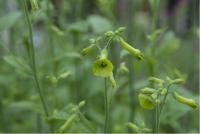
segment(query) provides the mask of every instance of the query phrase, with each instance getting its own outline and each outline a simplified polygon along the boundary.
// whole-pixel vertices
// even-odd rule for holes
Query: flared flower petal
[[[96,76],[104,77],[108,77],[112,75],[113,67],[113,63],[112,65],[111,61],[106,58],[102,58],[94,62],[92,70],[93,70],[93,74]]]

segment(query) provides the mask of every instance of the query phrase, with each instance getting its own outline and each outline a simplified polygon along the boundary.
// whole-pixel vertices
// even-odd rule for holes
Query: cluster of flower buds
[[[163,105],[163,101],[165,101],[162,96],[167,96],[169,92],[168,93],[169,87],[170,85],[175,84],[181,84],[185,81],[184,80],[180,78],[172,80],[171,78],[167,77],[166,80],[163,80],[159,78],[153,77],[149,77],[149,79],[148,79],[150,83],[155,84],[155,88],[152,88],[146,87],[142,89],[141,88],[138,96],[140,105],[140,106],[146,109],[150,109],[149,110],[153,109],[158,105],[162,103]],[[173,96],[176,101],[180,103],[184,104],[193,108],[196,108],[198,106],[196,102],[194,100],[185,98],[185,97],[179,95],[178,93],[174,92],[173,91]]]
[[[92,71],[93,69],[93,74],[96,76],[107,78],[109,78],[110,84],[111,82],[112,87],[116,87],[116,82],[113,75],[113,68],[114,68],[112,63],[108,58],[108,49],[107,49],[111,42],[113,40],[119,43],[122,48],[127,51],[134,56],[139,60],[143,60],[144,58],[144,56],[140,50],[133,47],[126,42],[121,36],[122,32],[126,29],[123,27],[121,27],[114,31],[109,31],[105,33],[104,32],[104,36],[101,36],[95,39],[93,39],[93,38],[88,41],[90,41],[90,45],[83,49],[81,52],[82,55],[85,56],[91,53],[94,49],[96,46],[100,51],[100,55],[99,53],[98,58],[93,64]],[[119,71],[123,74],[127,74],[129,71],[124,62],[123,61],[120,65]],[[99,41],[104,37],[109,38],[109,39],[106,45],[103,49],[101,49]]]

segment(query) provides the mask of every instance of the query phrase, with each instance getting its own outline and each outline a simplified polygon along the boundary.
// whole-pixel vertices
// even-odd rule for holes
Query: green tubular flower
[[[139,101],[140,106],[146,109],[147,109],[151,110],[155,108],[155,104],[154,101],[151,96],[149,96],[141,93],[138,95]]]
[[[125,42],[123,38],[119,37],[117,40],[122,47],[128,51],[139,60],[143,60],[144,58],[144,56],[142,52],[138,49],[134,48],[126,42]]]
[[[93,66],[92,70],[93,68],[93,73],[95,76],[106,77],[110,77],[112,75],[113,67],[113,63],[112,65],[111,61],[106,58],[102,58],[98,59],[98,60],[94,62]]]
[[[189,99],[184,97],[180,95],[176,92],[173,92],[173,96],[176,100],[177,101],[190,107],[194,109],[198,107],[198,105],[193,99]]]

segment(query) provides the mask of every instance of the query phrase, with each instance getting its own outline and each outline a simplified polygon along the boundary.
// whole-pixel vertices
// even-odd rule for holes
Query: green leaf
[[[173,32],[169,32],[165,34],[163,39],[160,45],[160,47],[159,45],[155,51],[155,55],[157,56],[161,56],[159,55],[163,56],[167,55],[176,51],[180,46],[180,39],[177,38]]]
[[[22,75],[26,77],[30,77],[32,73],[30,66],[22,59],[16,56],[10,55],[6,56],[4,56],[4,60],[14,68],[15,68],[16,72],[17,72]]]
[[[166,29],[158,29],[154,31],[151,35],[147,35],[147,38],[152,42],[156,42],[160,36],[165,30]]]
[[[18,20],[19,20],[22,15],[23,14],[19,11],[15,11],[15,12],[10,13],[5,16],[1,17],[0,20],[0,31],[3,31],[8,29],[15,25]]]
[[[94,33],[100,34],[110,30],[112,29],[112,26],[109,20],[101,16],[96,15],[92,15],[88,17],[88,23],[90,24],[92,29]]]

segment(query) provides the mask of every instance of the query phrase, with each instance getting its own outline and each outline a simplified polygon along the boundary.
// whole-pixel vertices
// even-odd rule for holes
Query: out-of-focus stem
[[[108,133],[109,123],[109,111],[108,100],[108,96],[107,83],[107,79],[106,78],[104,79],[105,83],[104,81],[105,87],[104,95],[105,101],[104,99],[105,103],[105,120],[104,133]]]
[[[23,0],[23,7],[27,23],[29,31],[30,45],[30,54],[31,52],[30,57],[32,62],[31,66],[32,65],[33,74],[34,80],[38,93],[39,93],[43,108],[45,112],[46,116],[50,116],[49,115],[46,102],[40,86],[39,83],[37,73],[35,61],[35,55],[34,46],[33,37],[32,26],[31,21],[29,17],[27,5],[27,0]]]

